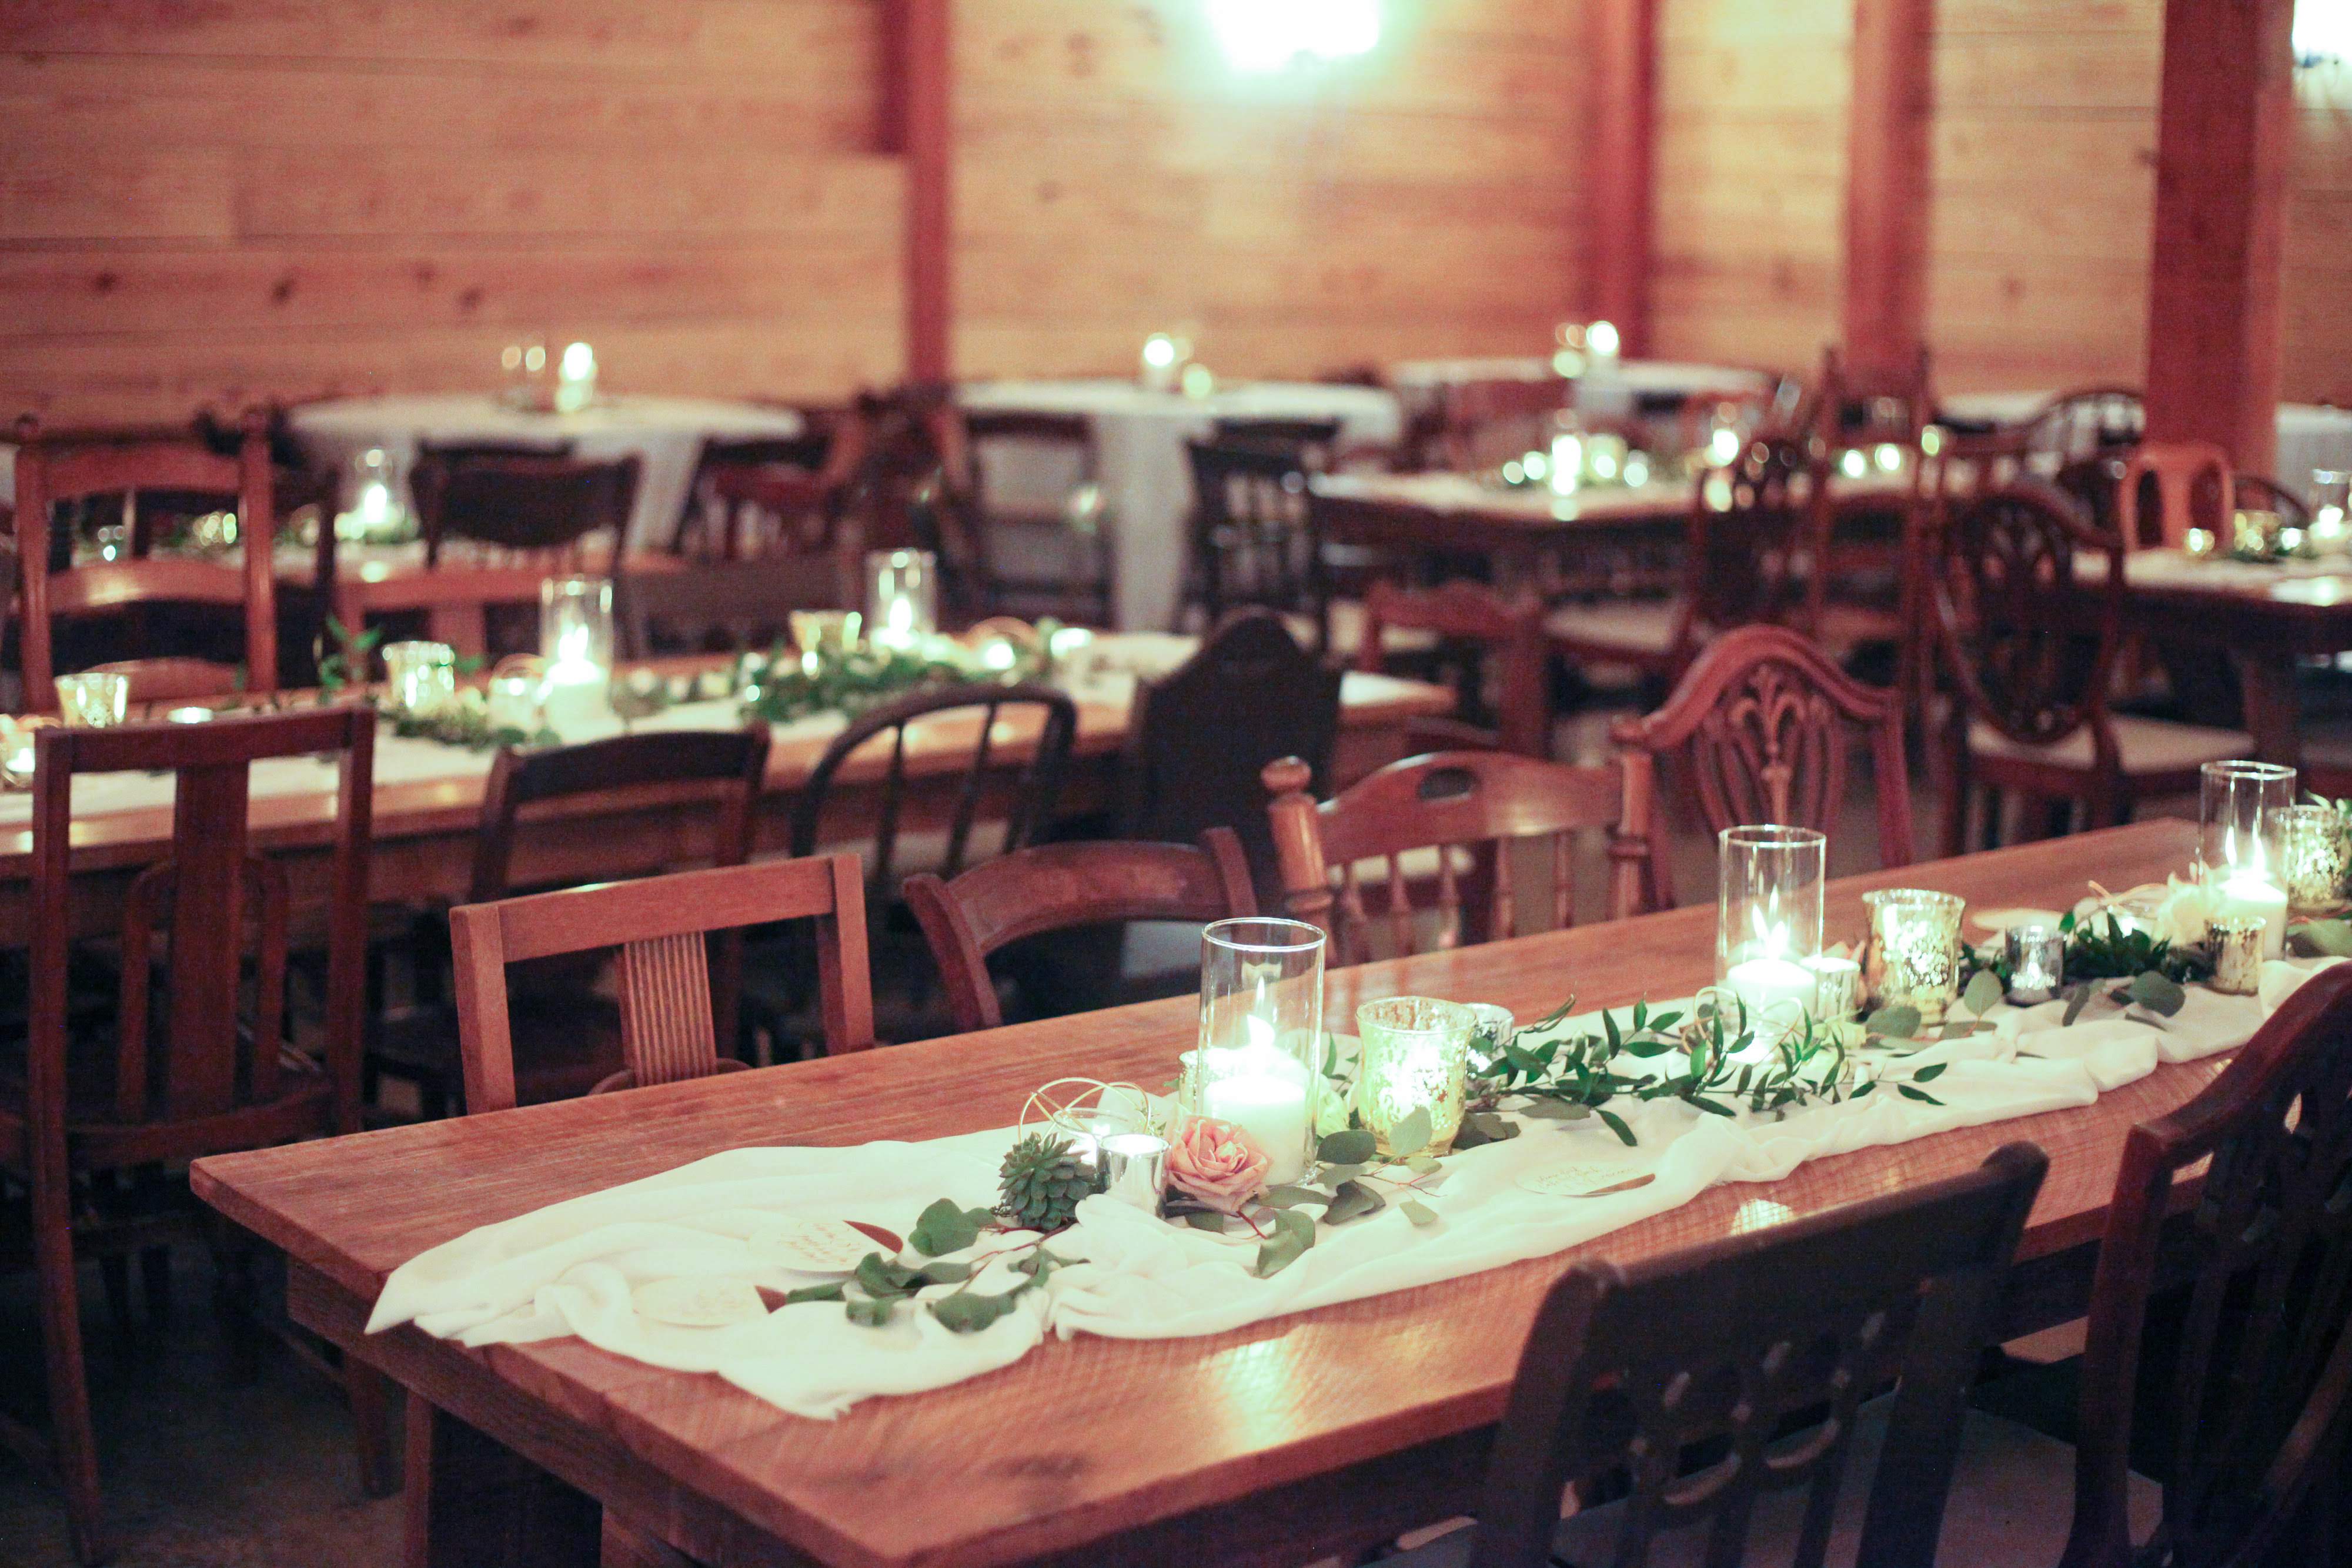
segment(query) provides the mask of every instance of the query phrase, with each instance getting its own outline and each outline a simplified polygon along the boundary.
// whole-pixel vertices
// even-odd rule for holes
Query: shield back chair
[[[82,1255],[110,1259],[109,1288],[130,1253],[140,1253],[152,1302],[164,1299],[172,1242],[219,1235],[195,1227],[194,1212],[169,1202],[167,1172],[200,1156],[358,1130],[374,718],[364,707],[341,706],[189,726],[160,724],[106,729],[43,728],[37,738],[32,834],[29,1026],[24,1057],[0,1070],[0,1165],[27,1190],[53,1436],[47,1440],[2,1418],[0,1437],[53,1468],[64,1484],[75,1555],[89,1563],[105,1554],[99,1479],[83,1369],[75,1262]],[[170,853],[131,880],[118,929],[122,958],[111,1042],[71,1040],[67,977],[76,892],[69,853],[72,782],[79,774],[170,770],[175,784]],[[337,760],[321,1055],[296,1050],[285,1011],[291,888],[285,865],[256,851],[248,837],[249,769],[257,761],[332,755]],[[383,1383],[348,1358],[345,1377],[360,1423],[363,1479],[380,1490],[388,1477]],[[223,1303],[250,1328],[249,1257],[222,1246]]]
[[[2112,713],[2108,693],[2126,648],[2126,586],[2123,541],[2096,528],[2063,493],[2039,482],[2022,481],[1947,504],[1928,563],[1937,635],[1954,693],[1945,750],[1948,775],[1942,852],[1961,852],[1975,790],[1986,790],[1985,839],[1997,841],[2003,795],[2050,808],[2071,801],[2093,828],[2127,821],[2137,799],[2195,789],[2202,763],[2252,755],[2254,742],[2243,733]]]
[[[976,526],[985,536],[984,556],[990,566],[986,601],[991,613],[1055,615],[1081,624],[1108,626],[1113,617],[1114,571],[1108,530],[1113,525],[1101,479],[1095,423],[1084,414],[972,410],[961,413],[964,488]]]
[[[2143,443],[2127,455],[2116,491],[2116,514],[2125,548],[2181,547],[2191,528],[2202,529],[2225,544],[2231,540],[2234,480],[2227,452],[2216,444],[2200,442]]]
[[[1742,823],[1773,822],[1834,831],[1844,808],[1849,763],[1856,738],[1866,742],[1870,755],[1881,867],[1892,869],[1911,864],[1915,852],[1901,693],[1864,685],[1842,672],[1815,643],[1783,627],[1751,626],[1728,632],[1701,653],[1663,706],[1649,715],[1619,718],[1612,727],[1626,778],[1622,828],[1629,837],[1651,844],[1664,841],[1667,779],[1673,779],[1710,836]],[[1637,862],[1653,875],[1643,901],[1651,907],[1671,907],[1675,899],[1663,854]]]
[[[236,688],[261,695],[278,690],[277,615],[272,547],[275,527],[272,471],[264,417],[247,415],[236,457],[218,456],[191,432],[112,433],[80,440],[68,433],[44,434],[31,421],[20,422],[16,474],[21,666],[24,703],[30,712],[55,712],[58,632],[69,623],[194,606],[237,612],[242,625],[242,665],[162,653],[94,666],[129,675],[133,703],[216,695]],[[57,521],[58,503],[137,494],[168,492],[231,497],[248,537],[240,566],[146,553],[135,528],[125,558],[77,565]]]
[[[1356,654],[1357,669],[1380,674],[1387,664],[1386,650],[1391,632],[1416,632],[1434,639],[1437,659],[1455,664],[1456,713],[1470,717],[1415,720],[1407,730],[1410,751],[1493,747],[1530,757],[1549,758],[1552,747],[1544,607],[1531,596],[1510,600],[1486,584],[1456,580],[1430,590],[1406,589],[1383,580],[1373,582],[1365,599],[1364,629]],[[1475,722],[1490,718],[1491,729]]]
[[[2143,442],[2145,432],[2145,402],[2137,388],[2095,385],[2057,393],[2024,422],[2028,452],[2048,462],[2052,470],[2060,465],[2107,454],[2126,452]]]
[[[928,872],[907,878],[902,893],[921,927],[947,991],[959,1033],[999,1027],[1004,1022],[1002,1002],[986,960],[1006,946],[1041,936],[1127,922],[1179,922],[1193,925],[1257,913],[1246,862],[1236,836],[1228,829],[1211,828],[1195,845],[1122,841],[1077,841],[1034,846],[998,858],[948,881]]]
[[[1452,751],[1391,763],[1320,804],[1308,793],[1309,769],[1297,758],[1268,764],[1264,775],[1286,914],[1325,930],[1333,964],[1347,965],[1417,951],[1423,913],[1435,915],[1434,948],[1444,949],[1511,936],[1520,930],[1510,848],[1517,840],[1548,840],[1550,926],[1562,929],[1575,923],[1574,837],[1581,830],[1604,830],[1610,834],[1610,919],[1640,913],[1637,893],[1645,883],[1636,863],[1649,850],[1620,831],[1622,776],[1617,766],[1571,766],[1493,751]],[[1366,870],[1384,889],[1377,921],[1365,897]],[[1426,910],[1414,906],[1412,889],[1426,884],[1436,890]],[[1407,857],[1433,850],[1433,867],[1423,873]]]

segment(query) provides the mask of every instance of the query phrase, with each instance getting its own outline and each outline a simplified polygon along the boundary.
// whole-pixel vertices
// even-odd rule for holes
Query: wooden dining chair
[[[1108,530],[1111,521],[1104,491],[1094,423],[1087,414],[972,409],[961,414],[966,489],[990,567],[986,602],[992,613],[1052,614],[1084,625],[1109,626],[1113,618],[1114,578]],[[1018,482],[1023,466],[1051,476],[1046,486]]]
[[[1943,852],[1961,852],[1975,791],[1985,791],[1987,842],[1998,841],[2002,797],[2048,808],[2071,803],[2094,828],[2127,821],[2137,800],[2195,790],[2202,763],[2253,755],[2253,741],[2244,733],[2117,714],[2109,708],[2109,687],[2126,652],[2128,592],[2123,540],[2098,529],[2062,492],[2035,481],[2022,481],[1948,503],[1936,529],[1928,574],[1943,663],[1956,693],[1948,732]]]
[[[708,960],[709,938],[720,933],[783,921],[814,921],[826,1052],[838,1055],[873,1046],[873,1011],[866,958],[863,880],[856,856],[846,854],[720,867],[458,906],[450,913],[467,1114],[513,1108],[519,1103],[507,967],[517,963],[617,948],[622,1064],[589,1092],[646,1087],[742,1069],[748,1064],[719,1049],[725,1002]]]
[[[732,562],[779,554],[794,555],[825,550],[848,504],[850,487],[865,458],[866,425],[856,408],[799,408],[805,430],[800,437],[710,438],[704,443],[672,547],[673,554]]]
[[[1550,756],[1551,723],[1544,607],[1531,596],[1509,598],[1486,584],[1458,579],[1426,591],[1401,587],[1384,579],[1374,581],[1365,598],[1363,631],[1355,658],[1358,670],[1380,674],[1389,665],[1389,634],[1393,632],[1420,632],[1434,640],[1441,662],[1454,653],[1456,717],[1416,719],[1407,728],[1406,745],[1412,751],[1493,747],[1537,758]]]
[[[1330,583],[1319,528],[1308,500],[1309,463],[1305,449],[1251,442],[1211,440],[1186,443],[1195,497],[1191,518],[1185,606],[1197,606],[1206,625],[1214,628],[1236,607],[1261,607],[1292,618],[1308,632],[1317,650],[1330,647]]]
[[[1882,867],[1910,865],[1915,852],[1901,693],[1856,683],[1834,664],[1816,643],[1782,626],[1749,626],[1725,634],[1696,660],[1663,706],[1649,715],[1621,717],[1611,727],[1624,772],[1623,831],[1636,841],[1655,845],[1665,839],[1661,776],[1677,779],[1710,837],[1738,824],[1769,822],[1834,831],[1843,813],[1849,758],[1858,737],[1869,746]],[[1652,874],[1645,902],[1654,907],[1672,907],[1674,897],[1664,854],[1654,854],[1637,863]]]
[[[192,1206],[170,1200],[177,1172],[200,1156],[358,1130],[374,717],[362,707],[337,706],[196,725],[142,725],[107,729],[42,728],[37,734],[31,829],[29,1013],[23,1055],[0,1062],[0,1168],[27,1191],[52,1436],[47,1438],[0,1416],[0,1437],[61,1478],[76,1558],[95,1563],[106,1553],[97,1461],[82,1361],[76,1260],[106,1259],[110,1292],[129,1255],[139,1254],[152,1301],[168,1290],[169,1246],[180,1240],[221,1241]],[[74,781],[83,775],[146,770],[173,775],[170,853],[129,880],[114,931],[121,956],[111,1040],[79,1039],[68,1011],[68,957],[79,893],[69,852]],[[253,764],[324,756],[336,758],[335,816],[322,830],[332,868],[326,913],[327,969],[319,1055],[298,1048],[285,1011],[293,890],[285,864],[255,851],[247,825]],[[389,1483],[383,1385],[350,1359],[346,1379],[360,1427],[363,1479],[378,1493]],[[249,1336],[254,1309],[247,1255],[217,1246],[225,1303]]]
[[[1557,415],[1573,405],[1577,383],[1556,375],[1532,379],[1512,377],[1459,381],[1444,389],[1440,401],[1444,422],[1442,445],[1449,468],[1465,472],[1494,468],[1531,450],[1549,451]]]
[[[1595,1259],[1573,1263],[1544,1299],[1520,1355],[1469,1536],[1390,1560],[1404,1568],[1447,1563],[1475,1568],[1546,1568],[1554,1563],[1771,1563],[1776,1568],[1821,1568],[1829,1560],[1872,1568],[1926,1568],[1937,1561],[2022,1568],[2032,1559],[1937,1556],[1974,1371],[2000,1320],[2001,1287],[2048,1162],[2038,1147],[2017,1142],[1997,1149],[1977,1170],[1627,1267]],[[1561,1521],[1563,1487],[1612,1471],[1624,1476],[1629,1494]],[[1899,1378],[1892,1396],[1864,1404]]]
[[[2028,452],[2051,459],[2053,466],[2107,454],[2126,452],[2143,442],[2146,423],[2144,398],[2137,388],[2124,386],[2088,386],[2055,394],[2021,423]]]
[[[2312,507],[2304,497],[2273,479],[2242,471],[2232,475],[2231,510],[2267,511],[2276,516],[2283,527],[2307,528],[2313,518]]]
[[[2201,442],[2143,443],[2128,454],[2116,487],[2116,515],[2126,548],[2180,547],[2191,528],[2202,529],[2226,545],[2231,537],[2233,478],[2228,454],[2217,444]]]
[[[663,870],[702,848],[677,822],[699,810],[709,823],[706,859],[715,867],[741,865],[749,857],[772,732],[765,723],[733,731],[659,731],[538,750],[501,749],[486,782],[467,903],[491,904],[522,890]],[[584,1093],[619,1068],[623,1040],[608,1006],[592,991],[595,964],[551,959],[521,980],[526,996],[519,1079],[523,1098],[533,1103]],[[371,1096],[385,1078],[415,1084],[422,1112],[430,1119],[444,1113],[463,1085],[463,1061],[456,1010],[429,993],[418,1004],[381,1019],[365,1058]],[[661,833],[641,841],[624,832],[604,842],[550,844],[546,860],[522,843],[526,826],[638,804],[665,817]],[[722,1038],[734,1040],[742,977],[740,938],[730,932],[718,938],[710,968]]]
[[[1574,925],[1573,835],[1585,829],[1608,830],[1612,873],[1609,913],[1612,920],[1641,912],[1637,893],[1646,883],[1637,866],[1649,848],[1621,831],[1622,772],[1616,766],[1570,766],[1497,752],[1453,750],[1391,763],[1320,804],[1308,792],[1310,771],[1295,757],[1268,764],[1264,779],[1286,913],[1325,930],[1337,965],[1371,958],[1373,919],[1363,894],[1366,865],[1385,886],[1381,916],[1387,946],[1399,955],[1415,951],[1421,913],[1412,903],[1415,885],[1433,886],[1434,947],[1444,949],[1517,935],[1517,904],[1509,848],[1517,840],[1549,839],[1551,924],[1557,929]]]
[[[551,570],[575,570],[584,561],[583,545],[600,535],[605,539],[608,562],[617,563],[623,551],[638,487],[641,462],[635,455],[604,462],[564,456],[468,452],[421,444],[410,470],[410,486],[424,538],[427,569],[438,568],[447,542],[458,538],[543,559]]]
[[[275,509],[265,418],[257,411],[247,418],[236,457],[220,457],[189,432],[148,431],[79,439],[67,433],[44,434],[34,421],[19,422],[15,475],[23,701],[30,712],[55,712],[58,633],[68,624],[138,617],[132,630],[144,634],[143,618],[173,606],[214,607],[240,613],[243,664],[152,653],[92,666],[129,675],[132,700],[140,703],[214,695],[237,688],[259,695],[278,690],[277,613],[273,566]],[[135,527],[124,557],[76,566],[55,514],[59,503],[159,491],[194,493],[232,499],[246,534],[242,564],[231,566],[189,557],[148,555]]]
[[[941,382],[914,382],[882,392],[862,393],[855,405],[865,434],[863,458],[850,483],[845,513],[857,522],[869,549],[912,548],[932,551],[940,568],[942,610],[959,624],[990,614],[991,562],[968,486],[971,469],[963,423],[950,385]]]
[[[922,930],[945,987],[960,1033],[1000,1027],[1004,1021],[1002,1004],[986,960],[1009,944],[1051,933],[1129,922],[1202,923],[1257,913],[1249,871],[1238,840],[1229,829],[1212,828],[1196,845],[1118,841],[1074,841],[1025,848],[965,872],[950,882],[927,872],[908,878],[902,891]]]

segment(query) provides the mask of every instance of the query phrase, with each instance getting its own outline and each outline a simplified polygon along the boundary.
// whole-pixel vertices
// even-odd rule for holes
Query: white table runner
[[[2147,1075],[2161,1060],[2189,1061],[2239,1046],[2316,964],[2270,964],[2262,998],[2229,998],[2199,988],[2163,1030],[2129,1020],[2101,1001],[2074,1028],[2058,1028],[2062,1005],[1997,1010],[1995,1030],[1933,1047],[1904,1062],[1906,1071],[1943,1061],[1931,1105],[1885,1092],[1773,1121],[1747,1113],[1727,1121],[1670,1102],[1625,1106],[1641,1147],[1630,1152],[1597,1124],[1528,1120],[1521,1136],[1449,1156],[1444,1182],[1423,1198],[1441,1218],[1418,1228],[1396,1207],[1336,1228],[1272,1279],[1254,1277],[1255,1245],[1168,1223],[1102,1197],[1083,1201],[1075,1226],[1048,1243],[1057,1256],[1076,1260],[987,1329],[959,1336],[922,1312],[900,1311],[888,1329],[854,1327],[837,1302],[796,1303],[735,1328],[685,1330],[646,1321],[631,1307],[631,1288],[660,1278],[718,1276],[785,1291],[821,1281],[761,1262],[745,1243],[759,1227],[782,1216],[866,1220],[908,1234],[923,1207],[942,1196],[966,1207],[992,1206],[1009,1128],[917,1144],[738,1150],[477,1230],[427,1251],[394,1272],[372,1316],[372,1332],[407,1322],[474,1346],[575,1334],[611,1352],[676,1370],[712,1373],[793,1414],[827,1418],[866,1397],[944,1386],[1017,1361],[1048,1332],[1152,1339],[1212,1333],[1313,1308],[1428,1284],[1562,1250],[1685,1203],[1718,1181],[1778,1181],[1808,1159],[2095,1102],[2099,1094]],[[1649,1185],[1595,1199],[1551,1197],[1523,1189],[1517,1178],[1539,1166],[1574,1160],[1634,1161],[1655,1177]],[[995,1263],[977,1287],[995,1293],[1014,1282]]]

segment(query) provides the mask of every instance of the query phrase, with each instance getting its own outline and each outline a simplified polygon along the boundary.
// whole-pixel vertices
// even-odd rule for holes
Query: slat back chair
[[[1376,673],[1384,669],[1383,634],[1391,628],[1426,632],[1456,647],[1478,651],[1465,664],[1457,685],[1457,713],[1494,716],[1494,730],[1485,733],[1460,720],[1420,720],[1411,727],[1409,743],[1418,750],[1490,747],[1541,758],[1551,754],[1544,607],[1531,596],[1509,599],[1483,583],[1452,580],[1431,590],[1414,590],[1376,580],[1366,595],[1363,632],[1357,656],[1358,669]]]
[[[1305,616],[1315,625],[1318,647],[1328,647],[1329,587],[1318,524],[1308,502],[1308,463],[1304,450],[1282,445],[1212,440],[1187,443],[1194,491],[1191,547],[1191,601],[1201,604],[1207,624],[1217,626],[1230,608],[1252,605]]]
[[[1028,847],[966,872],[950,882],[928,873],[908,877],[902,892],[921,927],[944,983],[959,1032],[1001,1027],[1003,1009],[987,967],[988,956],[1016,941],[1048,933],[1133,921],[1207,922],[1257,913],[1250,874],[1237,837],[1228,829],[1212,828],[1197,845],[1123,841],[1080,841]]]
[[[1934,1563],[1977,1357],[1997,1324],[2001,1284],[2048,1162],[2031,1144],[2000,1147],[1976,1171],[1623,1269],[1597,1259],[1573,1264],[1537,1312],[1494,1446],[1468,1560],[1470,1568],[1540,1568],[1551,1563],[1566,1482],[1621,1467],[1630,1479],[1631,1495],[1578,1521],[1576,1562],[1651,1563],[1654,1545],[1699,1543],[1710,1566],[1757,1561],[1744,1553],[1761,1499],[1801,1490],[1806,1508],[1789,1568],[1823,1568],[1862,1402],[1899,1375],[1885,1445],[1870,1489],[1856,1562],[1864,1568],[1916,1568]],[[1826,1404],[1829,1419],[1798,1438],[1782,1439],[1786,1421]],[[1685,1451],[1713,1440],[1727,1447],[1685,1475]]]
[[[822,838],[825,810],[837,781],[871,768],[879,751],[883,779],[874,822],[869,883],[886,893],[898,883],[894,873],[900,836],[910,804],[923,811],[927,802],[914,798],[954,779],[947,836],[935,869],[950,879],[963,871],[982,811],[1003,812],[1002,852],[1025,847],[1051,823],[1076,726],[1076,706],[1065,693],[1042,685],[971,684],[911,693],[866,711],[830,743],[793,805],[789,835],[793,855],[814,855]],[[1006,742],[1011,729],[1035,729],[1025,756]],[[919,727],[928,732],[924,747],[910,759],[909,732]]]
[[[32,422],[19,423],[16,478],[24,703],[31,712],[56,711],[56,632],[60,622],[116,614],[151,604],[207,605],[242,612],[244,668],[185,656],[137,658],[97,666],[130,675],[134,702],[217,694],[238,685],[259,694],[278,690],[277,619],[272,550],[276,517],[265,420],[257,413],[247,418],[236,456],[214,454],[193,434],[148,433],[134,438],[76,440],[68,435],[45,436]],[[58,503],[146,491],[179,491],[234,497],[247,545],[240,568],[184,558],[127,559],[73,568],[67,541],[55,532]]]
[[[1108,625],[1112,618],[1112,573],[1095,425],[1087,415],[1008,410],[966,410],[961,413],[963,488],[979,529],[988,536],[984,549],[990,566],[986,600],[992,612],[1055,612],[1087,624]],[[1016,477],[1025,465],[1032,483],[1021,484]],[[1051,481],[1042,487],[1034,482],[1040,471]]]
[[[410,487],[420,518],[428,569],[437,567],[448,540],[460,538],[545,559],[552,569],[578,565],[583,543],[597,535],[605,535],[610,560],[618,561],[636,494],[642,463],[634,455],[605,461],[551,456],[467,454],[421,445],[410,473]]]
[[[1929,355],[1924,347],[1911,362],[1892,366],[1853,363],[1839,349],[1833,345],[1824,350],[1816,410],[1819,437],[1830,452],[1888,443],[1917,450],[1922,434],[1934,416]]]
[[[862,877],[856,856],[845,854],[721,867],[460,906],[451,915],[467,1113],[510,1109],[518,1103],[506,968],[517,963],[616,947],[624,1068],[591,1091],[600,1092],[684,1081],[745,1067],[719,1050],[717,985],[706,957],[711,936],[777,921],[813,921],[827,1054],[863,1051],[874,1043]]]
[[[2072,1568],[2122,1568],[2142,1563],[2233,1568],[2309,1559],[2280,1548],[2306,1501],[2340,1487],[2352,1393],[2352,1222],[2343,1198],[2352,1181],[2352,967],[2315,976],[2278,1009],[2207,1088],[2176,1112],[2127,1134],[2095,1274],[2081,1379],[2075,1516],[2064,1562]],[[2157,1537],[2134,1548],[2125,1504],[2135,1408],[2149,1297],[2160,1276],[2184,1283],[2188,1303],[2178,1338],[2166,1342],[2170,1396],[2158,1433],[2169,1462]]]
[[[1845,674],[1810,640],[1783,627],[1750,626],[1727,633],[1699,655],[1659,710],[1617,719],[1611,731],[1624,770],[1623,831],[1644,843],[1663,839],[1660,775],[1672,774],[1683,783],[1710,836],[1742,823],[1774,822],[1830,831],[1843,813],[1853,732],[1859,730],[1870,747],[1882,865],[1889,870],[1912,863],[1914,850],[1901,693],[1864,685]],[[1674,897],[1663,855],[1643,862],[1654,873],[1649,903],[1670,907]]]
[[[2145,431],[2145,404],[2138,389],[2120,386],[2084,387],[2057,394],[2028,418],[2023,426],[2029,452],[2053,460],[2053,465],[2128,450],[2141,443]]]
[[[204,1155],[358,1129],[374,719],[364,708],[341,706],[194,725],[144,725],[109,729],[42,728],[37,737],[32,826],[29,1025],[22,1085],[0,1092],[0,1163],[28,1188],[54,1440],[47,1446],[64,1483],[77,1556],[92,1562],[101,1533],[98,1478],[82,1367],[75,1270],[76,1250],[145,1251],[151,1283],[169,1261],[154,1249],[169,1218],[149,1215],[121,1239],[75,1199],[77,1181],[98,1174],[175,1165]],[[69,1039],[68,970],[74,886],[69,853],[72,785],[78,775],[149,769],[172,771],[175,787],[170,853],[131,880],[118,932],[123,958],[111,1054],[78,1048]],[[284,1016],[290,894],[285,865],[253,852],[248,835],[249,770],[255,762],[325,754],[338,757],[322,1054],[317,1061],[292,1053]]]
[[[2202,442],[2142,443],[2126,459],[2116,490],[2116,514],[2126,548],[2180,547],[2190,528],[2201,528],[2226,543],[2231,538],[2234,481],[2228,454],[2217,444]]]
[[[1389,945],[1398,955],[1413,952],[1418,920],[1405,857],[1415,852],[1436,850],[1433,907],[1439,917],[1434,946],[1441,950],[1512,936],[1517,930],[1516,897],[1507,852],[1510,840],[1549,838],[1552,926],[1563,929],[1574,924],[1573,838],[1580,829],[1610,829],[1612,863],[1639,862],[1648,848],[1618,831],[1622,778],[1619,768],[1564,765],[1498,752],[1453,750],[1392,762],[1320,804],[1308,792],[1310,770],[1295,757],[1268,764],[1264,776],[1286,912],[1326,931],[1336,964],[1354,964],[1370,958],[1374,924],[1360,879],[1360,863],[1384,861],[1386,894],[1379,918]],[[1612,876],[1611,919],[1640,912],[1633,892],[1643,884],[1637,869]],[[1458,867],[1456,852],[1467,852],[1468,869]]]
[[[1123,839],[1186,842],[1216,826],[1237,833],[1264,900],[1278,897],[1278,875],[1261,771],[1284,756],[1306,758],[1317,789],[1326,789],[1339,730],[1343,675],[1300,648],[1278,617],[1262,609],[1237,612],[1215,631],[1186,664],[1161,678],[1139,682],[1131,708],[1116,831]]]
[[[792,611],[844,608],[858,603],[862,558],[852,529],[845,529],[834,547],[823,553],[768,556],[754,559],[699,562],[677,570],[623,572],[615,585],[616,616],[625,658],[646,659],[663,653],[767,648],[788,635]]]

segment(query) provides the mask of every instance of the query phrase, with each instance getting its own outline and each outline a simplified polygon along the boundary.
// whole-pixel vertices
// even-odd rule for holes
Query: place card
[[[864,1257],[879,1249],[876,1237],[846,1221],[784,1217],[762,1225],[746,1239],[746,1247],[762,1261],[800,1272],[844,1274],[854,1272]]]
[[[1655,1174],[1630,1161],[1597,1159],[1550,1164],[1519,1174],[1516,1182],[1521,1188],[1542,1196],[1570,1197],[1594,1197],[1635,1189],[1655,1181]]]
[[[632,1303],[639,1316],[654,1322],[683,1328],[719,1328],[760,1320],[769,1312],[757,1289],[747,1281],[719,1276],[655,1280],[636,1286],[632,1292]]]

